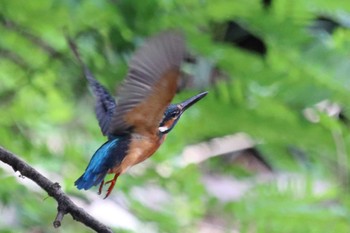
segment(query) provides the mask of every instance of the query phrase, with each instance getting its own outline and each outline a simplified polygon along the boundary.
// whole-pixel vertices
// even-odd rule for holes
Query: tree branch
[[[18,158],[17,156],[0,146],[0,160],[9,165],[13,168],[15,172],[19,171],[21,175],[26,177],[30,179],[39,185],[43,189],[52,197],[57,201],[58,205],[57,209],[58,211],[57,215],[53,223],[54,227],[56,228],[60,227],[64,215],[69,213],[75,220],[80,222],[91,228],[97,232],[102,233],[112,233],[112,230],[94,218],[86,212],[81,208],[75,205],[71,199],[62,191],[60,185],[52,182],[29,165],[25,162]]]
[[[4,48],[0,48],[0,54],[1,58],[6,58],[10,60],[24,70],[26,70],[30,69],[30,67],[23,58],[16,53],[10,50]]]
[[[14,21],[11,20],[7,18],[2,14],[0,14],[0,24],[9,30],[15,31],[16,32],[26,38],[34,44],[50,55],[50,57],[58,57],[62,56],[62,54],[42,39],[18,24]]]

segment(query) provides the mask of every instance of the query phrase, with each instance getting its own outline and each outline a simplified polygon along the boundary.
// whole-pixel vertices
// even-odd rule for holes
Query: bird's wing
[[[134,55],[129,65],[129,71],[126,79],[119,90],[117,102],[118,107],[114,113],[110,125],[109,133],[115,135],[122,134],[130,130],[141,133],[146,132],[154,133],[158,128],[160,122],[167,107],[170,103],[176,92],[179,78],[180,66],[185,54],[185,42],[181,33],[176,31],[169,31],[162,33],[146,42]]]
[[[107,136],[109,127],[109,123],[116,108],[116,104],[114,99],[103,85],[99,83],[93,75],[90,70],[82,60],[79,53],[76,45],[71,38],[67,38],[71,49],[82,67],[85,76],[88,81],[89,85],[93,92],[96,100],[95,105],[95,111],[98,122],[100,127],[103,134]]]

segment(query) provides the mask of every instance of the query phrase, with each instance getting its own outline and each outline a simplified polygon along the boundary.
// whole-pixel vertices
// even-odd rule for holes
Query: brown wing
[[[176,92],[179,76],[180,66],[185,54],[185,43],[182,34],[178,32],[164,32],[146,42],[134,55],[129,65],[129,71],[126,79],[119,90],[116,110],[113,115],[112,120],[110,124],[109,133],[116,135],[121,134],[131,129],[140,133],[146,133],[144,132],[154,133],[157,129],[167,107],[170,103]]]

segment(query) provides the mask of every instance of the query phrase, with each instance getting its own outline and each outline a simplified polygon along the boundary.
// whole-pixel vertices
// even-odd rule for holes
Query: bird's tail
[[[121,163],[125,156],[128,149],[129,142],[129,138],[122,138],[114,138],[104,143],[95,153],[91,159],[89,164],[86,169],[84,173],[79,179],[75,181],[75,185],[79,189],[85,189],[85,190],[89,189],[93,186],[99,185],[104,179],[110,169],[116,166]]]
[[[79,190],[82,189],[87,190],[91,188],[93,186],[100,184],[104,179],[106,175],[107,174],[94,174],[87,171],[82,175],[82,176],[75,181],[75,185]]]

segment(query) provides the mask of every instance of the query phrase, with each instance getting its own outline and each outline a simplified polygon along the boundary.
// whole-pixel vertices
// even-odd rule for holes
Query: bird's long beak
[[[206,92],[203,92],[186,100],[179,104],[181,108],[181,112],[183,112],[190,107],[200,100],[208,94],[207,90]]]

